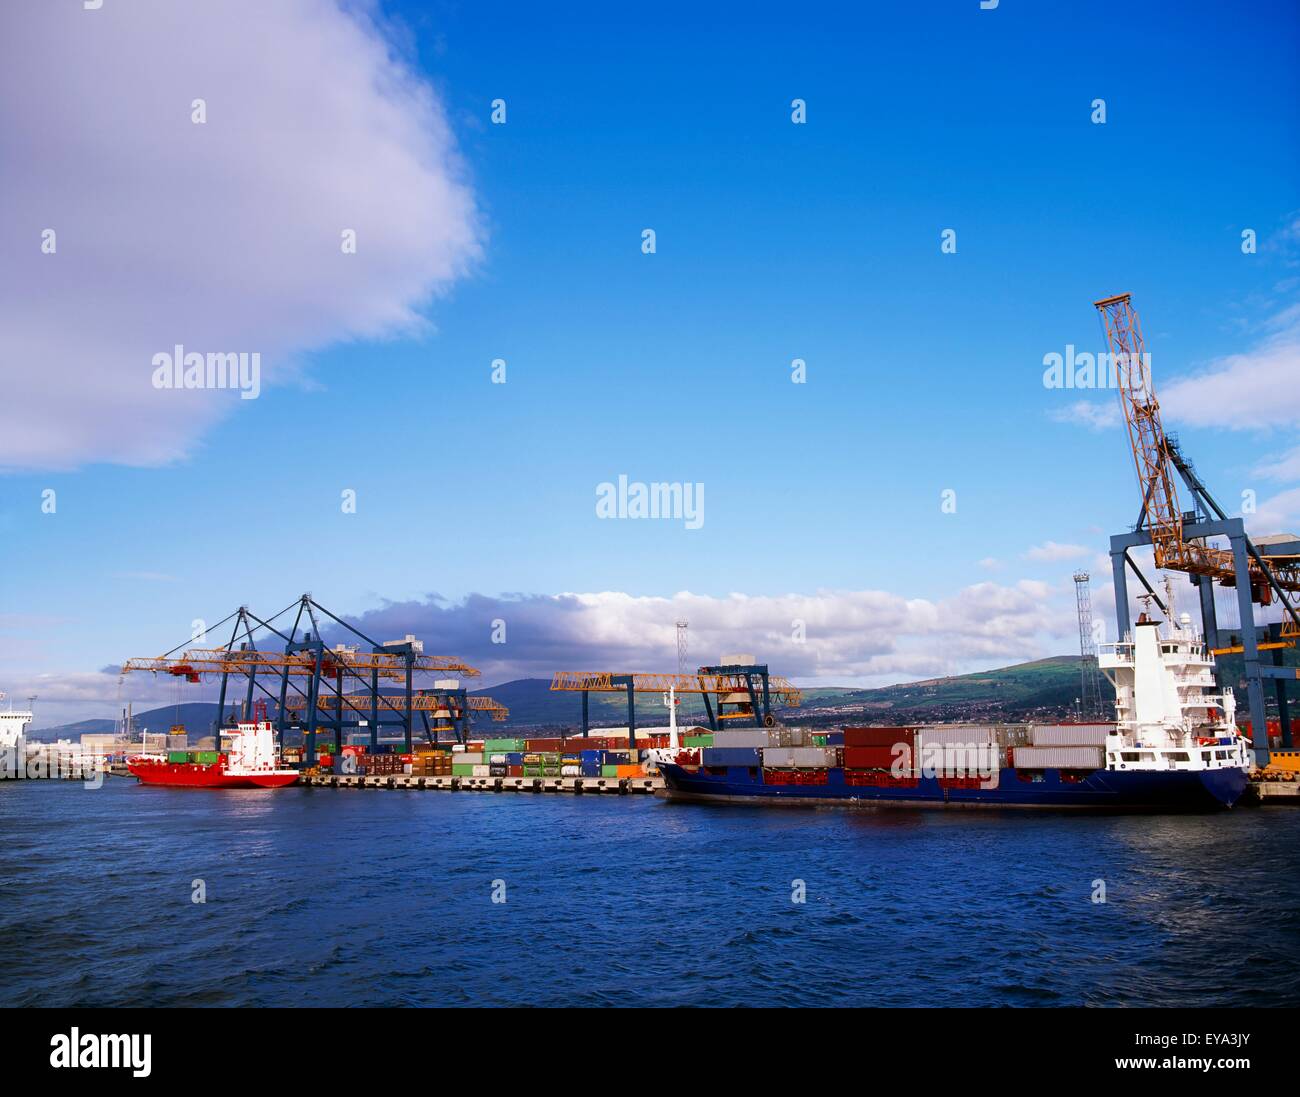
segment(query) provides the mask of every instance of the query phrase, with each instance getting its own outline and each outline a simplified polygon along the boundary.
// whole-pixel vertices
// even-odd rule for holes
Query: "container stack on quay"
[[[497,738],[458,744],[416,744],[413,753],[402,753],[399,745],[385,744],[373,746],[357,743],[342,747],[340,753],[320,752],[317,766],[304,772],[310,776],[331,773],[338,776],[497,777],[557,777],[633,778],[645,776],[646,768],[641,761],[642,750],[656,745],[654,736],[638,740],[638,749],[629,748],[626,737],[591,736],[585,738]]]

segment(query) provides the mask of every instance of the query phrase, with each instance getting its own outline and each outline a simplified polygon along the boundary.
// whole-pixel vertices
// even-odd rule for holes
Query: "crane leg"
[[[1256,753],[1257,764],[1262,767],[1267,765],[1269,756],[1267,727],[1252,596],[1248,557],[1244,532],[1230,536],[1237,586],[1237,592],[1248,699],[1252,729],[1252,745]]]

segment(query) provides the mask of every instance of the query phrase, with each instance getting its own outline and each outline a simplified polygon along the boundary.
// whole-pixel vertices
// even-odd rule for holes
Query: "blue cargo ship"
[[[1253,758],[1248,741],[1235,726],[1235,703],[1230,689],[1215,693],[1214,659],[1186,614],[1166,631],[1144,613],[1124,642],[1102,646],[1098,664],[1116,689],[1116,719],[1106,724],[994,727],[848,728],[826,743],[809,733],[789,728],[718,732],[714,747],[660,762],[665,799],[857,808],[907,806],[1072,809],[1103,811],[1205,811],[1232,807],[1247,789]]]
[[[1028,771],[1002,768],[992,780],[922,776],[873,785],[848,784],[844,768],[827,768],[824,784],[767,784],[762,767],[702,767],[660,764],[665,783],[664,796],[669,799],[865,809],[893,806],[917,806],[1079,809],[1099,811],[1205,811],[1231,807],[1245,791],[1249,779],[1245,768],[1229,767],[1202,771],[1172,772],[1139,771],[1119,772],[1100,769],[1081,775],[1077,771],[1050,769]]]

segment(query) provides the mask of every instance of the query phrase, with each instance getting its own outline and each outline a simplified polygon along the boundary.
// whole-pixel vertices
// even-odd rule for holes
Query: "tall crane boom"
[[[1125,293],[1093,302],[1102,317],[1115,366],[1121,404],[1124,412],[1139,488],[1143,496],[1143,516],[1151,539],[1156,567],[1209,577],[1225,586],[1235,586],[1237,580],[1233,552],[1184,537],[1184,515],[1179,502],[1176,473],[1193,480],[1194,495],[1204,494],[1203,486],[1196,482],[1188,464],[1165,433],[1137,313],[1132,306],[1130,294]],[[1248,569],[1252,599],[1262,605],[1271,605],[1275,593],[1300,590],[1300,570],[1294,562],[1278,561],[1268,568],[1252,549]],[[1295,618],[1295,610],[1289,607],[1288,615]]]

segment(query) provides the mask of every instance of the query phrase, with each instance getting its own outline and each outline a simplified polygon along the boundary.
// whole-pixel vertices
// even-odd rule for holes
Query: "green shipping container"
[[[826,746],[826,736],[822,735],[813,735],[813,746]]]
[[[560,766],[548,766],[550,765],[542,767],[542,775],[546,777],[557,777],[561,776]]]
[[[523,766],[523,776],[528,777],[539,778],[543,776],[543,767],[539,766]]]
[[[705,735],[689,736],[683,737],[683,742],[685,747],[692,748],[711,747],[713,744],[713,737],[710,733]]]
[[[601,768],[601,775],[605,778],[617,778],[618,765],[603,765]]]
[[[453,764],[451,769],[452,776],[471,777],[474,775],[474,765],[470,764]]]
[[[169,763],[185,763],[189,761],[188,752],[184,751],[169,751],[167,757]]]
[[[218,751],[201,751],[196,753],[196,762],[207,765],[218,763],[220,755]]]
[[[525,739],[503,738],[501,739],[487,739],[484,744],[484,753],[499,753],[522,752],[525,748]]]

